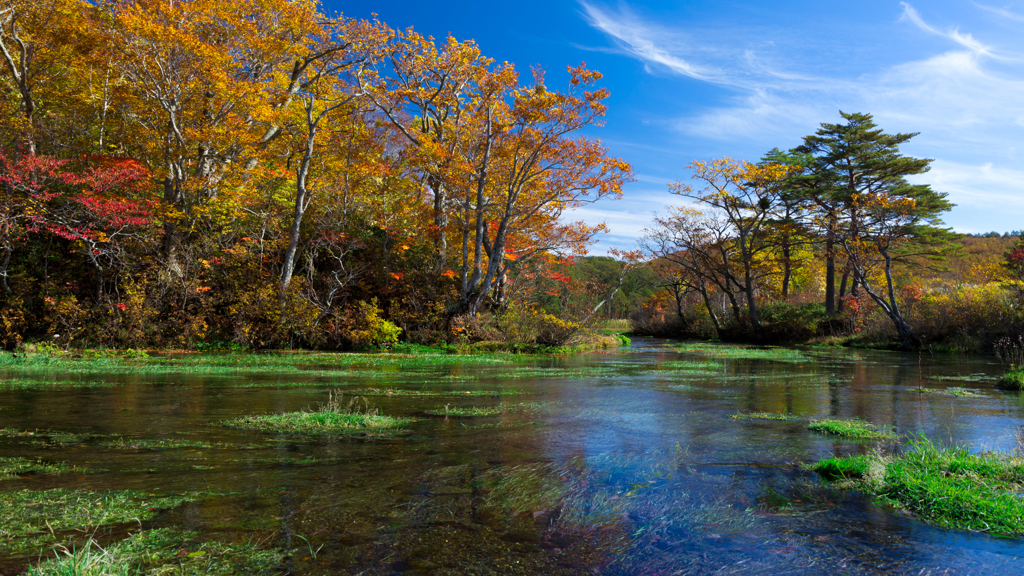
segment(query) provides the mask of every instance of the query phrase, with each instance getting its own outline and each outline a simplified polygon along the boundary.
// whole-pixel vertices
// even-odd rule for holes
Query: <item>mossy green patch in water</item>
[[[61,545],[69,546],[77,538],[101,526],[131,522],[141,522],[151,519],[161,510],[171,508],[198,497],[194,495],[159,496],[132,490],[92,492],[79,490],[55,489],[42,491],[25,490],[0,494],[0,553],[8,554],[18,551],[30,551]]]
[[[102,547],[91,540],[67,550],[55,551],[52,557],[32,566],[26,574],[30,576],[120,576],[150,574],[172,574],[184,576],[201,575],[219,576],[275,574],[280,572],[284,553],[276,550],[260,550],[248,544],[231,544],[219,542],[199,542],[195,533],[167,528],[136,533],[124,540]]]
[[[823,419],[813,421],[808,425],[808,429],[827,434],[851,438],[870,439],[896,439],[896,434],[890,431],[882,430],[875,426],[863,420],[858,419],[848,420]]]
[[[32,461],[24,458],[10,457],[0,457],[0,480],[15,478],[21,475],[41,473],[50,474],[61,474],[77,470],[65,464],[48,464],[38,460]],[[81,472],[84,469],[76,469]]]
[[[341,413],[329,410],[304,411],[270,415],[255,415],[222,422],[222,426],[231,428],[253,430],[269,433],[291,433],[321,435],[384,431],[400,428],[413,421],[413,419],[381,415],[375,412],[351,413]]]
[[[789,421],[794,421],[803,419],[802,417],[794,415],[790,413],[779,413],[757,412],[750,413],[739,413],[729,416],[734,419],[755,419],[766,420]]]
[[[786,348],[758,348],[734,345],[698,343],[682,343],[671,345],[677,350],[685,353],[705,355],[725,359],[764,360],[783,362],[814,362],[815,358],[797,350]]]
[[[877,496],[882,503],[912,512],[925,520],[946,528],[988,532],[1001,535],[1024,536],[1024,502],[1019,495],[1024,488],[1024,459],[1017,456],[992,453],[971,454],[966,448],[940,448],[923,438],[916,441],[901,455],[889,457],[878,454],[848,458],[836,458],[819,462],[813,468],[829,479],[847,478],[847,486]]]

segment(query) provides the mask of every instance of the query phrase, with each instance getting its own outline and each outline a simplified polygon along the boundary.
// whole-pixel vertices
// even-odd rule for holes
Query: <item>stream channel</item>
[[[0,402],[0,455],[76,467],[71,474],[36,473],[0,480],[0,493],[61,488],[87,491],[136,490],[153,494],[200,494],[149,519],[96,532],[97,541],[111,543],[140,528],[176,527],[198,533],[204,539],[280,551],[279,574],[652,574],[1024,574],[1024,541],[932,527],[907,513],[875,504],[870,497],[833,488],[804,466],[821,458],[871,452],[879,442],[848,440],[807,430],[809,418],[860,418],[900,433],[900,445],[921,432],[937,444],[1008,452],[1017,448],[1017,430],[1024,425],[1024,395],[994,389],[993,380],[1002,370],[994,358],[818,348],[748,355],[721,344],[679,348],[667,341],[638,339],[622,349],[563,357],[493,358],[489,361],[351,366],[343,374],[322,365],[279,371],[62,373],[49,371],[2,374]],[[314,409],[334,390],[364,399],[382,414],[416,418],[401,432],[326,437],[264,433],[225,428],[216,424],[240,416]],[[53,552],[0,542],[0,574],[17,574]],[[776,421],[732,418],[748,412],[792,413],[800,420]],[[467,407],[493,408],[497,415],[455,416]],[[979,395],[961,398],[947,391],[964,388]],[[32,379],[56,381],[54,385],[31,385]]]

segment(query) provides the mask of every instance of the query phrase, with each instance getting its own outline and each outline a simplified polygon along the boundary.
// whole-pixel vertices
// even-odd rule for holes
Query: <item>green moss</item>
[[[849,486],[876,496],[882,503],[911,512],[930,522],[947,528],[989,532],[996,534],[1018,536],[1024,535],[1024,503],[1018,495],[1024,487],[1024,458],[992,453],[972,454],[964,448],[941,449],[924,438],[913,442],[909,450],[896,457],[886,457],[879,455],[839,458],[820,462],[814,468],[830,479],[847,478]]]
[[[889,431],[881,430],[877,427],[863,420],[858,419],[850,420],[844,420],[825,419],[813,421],[808,425],[808,429],[819,432],[832,435],[854,438],[871,439],[893,439],[897,437],[895,433]]]
[[[729,416],[734,419],[760,419],[767,420],[790,421],[794,421],[803,419],[802,417],[794,415],[790,413],[778,413],[755,412],[751,413],[739,413]]]
[[[183,576],[202,575],[218,576],[280,573],[284,552],[274,550],[260,550],[251,545],[216,542],[201,542],[197,540],[198,534],[170,528],[139,532],[122,541],[102,547],[90,540],[80,546],[54,553],[53,557],[30,567],[28,576],[121,576],[149,574],[174,574]]]

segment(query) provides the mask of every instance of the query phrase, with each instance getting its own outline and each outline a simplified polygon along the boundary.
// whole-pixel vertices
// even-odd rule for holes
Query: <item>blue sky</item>
[[[922,133],[902,148],[906,154],[934,159],[931,172],[918,178],[947,194],[957,206],[944,220],[960,232],[1010,231],[1024,227],[1024,1],[996,3],[960,1],[905,2],[868,0],[859,2],[783,1],[769,2],[649,1],[619,2],[561,0],[505,2],[451,1],[440,3],[400,0],[326,2],[349,17],[366,17],[375,12],[394,29],[412,26],[423,34],[476,40],[486,56],[514,63],[526,80],[531,64],[548,69],[548,85],[556,88],[565,77],[565,67],[583,62],[602,72],[612,94],[605,126],[587,132],[634,166],[637,181],[627,185],[622,200],[602,201],[575,212],[574,219],[607,222],[611,230],[592,251],[600,254],[610,246],[631,246],[654,212],[681,200],[667,192],[668,182],[690,178],[685,166],[690,160],[729,157],[755,160],[772,147],[791,148],[823,122],[839,122],[838,111],[871,113],[885,131]]]

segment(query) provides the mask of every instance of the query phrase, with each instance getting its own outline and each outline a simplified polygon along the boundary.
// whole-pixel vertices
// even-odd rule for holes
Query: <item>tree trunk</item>
[[[308,108],[308,129],[306,145],[303,155],[296,173],[296,193],[293,217],[289,232],[289,242],[285,254],[281,274],[279,300],[283,306],[288,288],[294,272],[296,255],[299,242],[302,221],[310,200],[307,185],[309,170],[314,151],[315,141],[318,131],[318,119],[313,121],[311,108]]]
[[[790,291],[790,285],[792,276],[791,247],[788,238],[784,242],[782,247],[783,263],[782,297],[788,298]]]
[[[826,240],[826,255],[825,307],[827,315],[835,312],[835,271],[834,246],[835,240],[833,231],[828,230]]]

